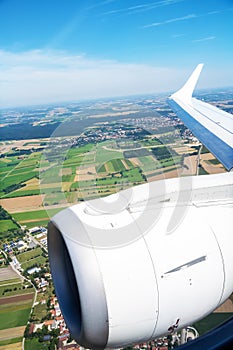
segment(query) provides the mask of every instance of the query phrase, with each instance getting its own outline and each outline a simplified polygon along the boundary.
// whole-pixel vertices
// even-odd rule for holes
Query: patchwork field
[[[4,159],[0,161],[0,174],[2,178],[1,197],[1,204],[13,217],[21,225],[30,228],[36,226],[46,226],[50,218],[61,209],[78,202],[108,195],[129,187],[143,183],[166,178],[196,174],[197,162],[197,155],[191,155],[197,153],[197,149],[182,142],[171,144],[169,135],[167,144],[163,144],[154,134],[139,140],[112,140],[96,143],[91,143],[84,146],[65,149],[59,148],[58,152],[52,145],[49,149],[49,142],[47,140],[46,153],[36,140],[21,143],[19,148],[13,149],[9,147]],[[221,171],[220,166],[208,152],[202,155],[202,166],[199,170],[200,174],[215,171]],[[3,230],[16,228],[14,222],[6,220],[0,224]],[[32,145],[36,145],[36,151],[31,152]]]
[[[111,194],[123,189],[149,181],[160,178],[162,170],[166,177],[172,177],[176,174],[174,170],[179,169],[181,157],[176,151],[162,144],[158,139],[150,137],[141,141],[107,141],[95,144],[90,144],[80,147],[72,147],[63,153],[57,153],[53,148],[43,153],[41,149],[37,147],[36,152],[30,153],[30,145],[34,145],[36,141],[30,141],[20,146],[17,150],[10,149],[3,161],[0,161],[0,167],[3,184],[1,190],[1,203],[4,208],[11,213],[16,221],[28,228],[46,225],[50,217],[63,208],[78,201],[90,199]],[[13,227],[13,223],[5,222],[5,226],[9,225]],[[54,212],[49,210],[56,208]]]
[[[34,290],[28,283],[23,281],[17,273],[9,267],[5,268],[1,268],[0,271],[0,349],[16,349],[21,342],[31,309],[34,296]]]

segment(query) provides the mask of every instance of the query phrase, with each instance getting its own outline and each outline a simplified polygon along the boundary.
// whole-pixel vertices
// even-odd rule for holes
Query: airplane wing
[[[199,64],[183,87],[169,97],[168,102],[170,106],[177,114],[184,123],[193,133],[225,167],[229,172],[233,167],[233,115],[219,109],[209,104],[192,97],[193,92],[204,64]]]

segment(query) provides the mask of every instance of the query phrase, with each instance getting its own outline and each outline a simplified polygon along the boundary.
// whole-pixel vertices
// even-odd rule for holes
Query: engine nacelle
[[[233,275],[232,252],[233,243],[232,220],[233,198],[232,194],[233,173],[226,174],[172,179],[150,183],[134,187],[108,197],[78,204],[62,211],[53,217],[49,224],[48,243],[51,270],[56,292],[61,309],[68,327],[79,344],[87,348],[97,349],[122,347],[134,343],[141,343],[168,333],[175,328],[181,328],[203,318],[226,300],[233,291]]]

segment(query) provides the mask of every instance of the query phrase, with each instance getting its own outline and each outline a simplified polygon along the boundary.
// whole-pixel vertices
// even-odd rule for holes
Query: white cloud
[[[146,93],[153,93],[167,91],[173,91],[181,86],[190,73],[193,67],[187,70],[183,68],[179,70],[168,67],[159,67],[151,65],[141,64],[121,63],[116,61],[91,59],[82,54],[78,55],[60,51],[33,50],[24,52],[16,53],[4,51],[0,51],[0,67],[1,71],[0,78],[0,107],[26,105],[53,102],[59,102],[104,97],[121,96]],[[216,84],[220,81],[216,79]],[[214,80],[214,73],[212,77]],[[227,78],[230,79],[228,74]]]
[[[172,69],[156,67],[147,65],[120,63],[113,61],[91,59],[83,55],[72,55],[65,52],[57,51],[53,51],[33,50],[19,53],[0,51],[0,65],[1,69],[0,82],[1,89],[0,100],[0,106],[20,105],[51,102],[56,101],[77,100],[87,98],[92,98],[118,96],[141,93],[161,91],[167,90],[178,77],[178,72]]]

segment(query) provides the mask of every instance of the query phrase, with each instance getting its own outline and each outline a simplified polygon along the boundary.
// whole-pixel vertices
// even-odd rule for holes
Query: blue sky
[[[233,0],[133,0],[98,0],[94,1],[62,0],[0,0],[0,107],[104,97],[168,91],[173,91],[180,87],[197,64],[203,62],[205,66],[198,87],[220,87],[233,85]]]

